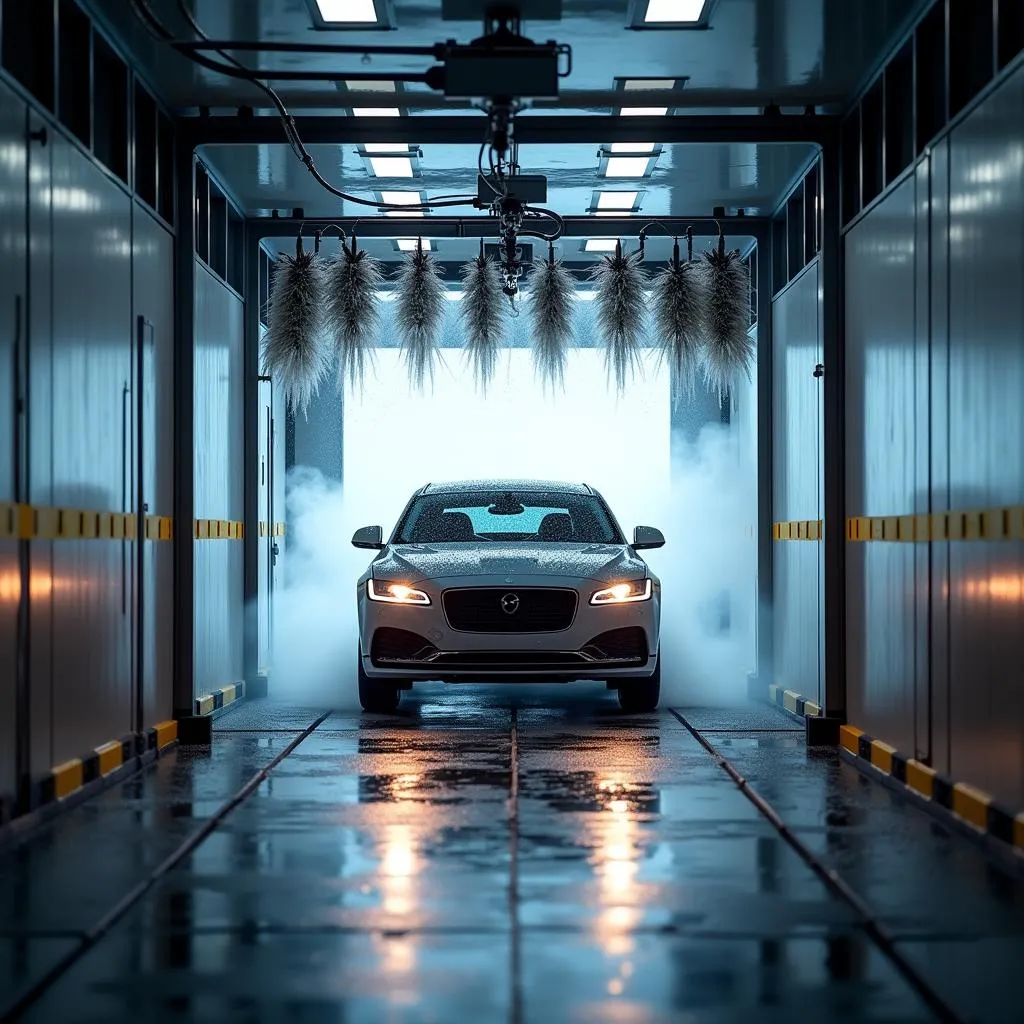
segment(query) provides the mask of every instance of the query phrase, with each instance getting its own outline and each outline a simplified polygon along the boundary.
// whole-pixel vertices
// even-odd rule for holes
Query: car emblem
[[[520,600],[517,594],[512,593],[508,593],[501,598],[501,607],[504,613],[510,615],[515,614],[519,607]]]

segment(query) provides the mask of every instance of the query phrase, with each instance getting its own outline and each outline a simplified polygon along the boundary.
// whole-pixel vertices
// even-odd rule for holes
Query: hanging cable
[[[380,211],[420,210],[427,211],[436,206],[470,206],[482,208],[476,195],[437,201],[429,199],[424,203],[412,204],[389,204],[365,199],[337,189],[322,176],[298,132],[294,119],[274,89],[254,76],[251,71],[223,50],[215,51],[231,63],[224,65],[195,53],[175,48],[176,52],[199,65],[223,74],[242,79],[257,87],[270,98],[280,117],[286,138],[293,151],[319,185],[335,197],[354,204],[372,207]],[[148,0],[130,0],[133,12],[154,38],[163,43],[173,44],[174,36],[153,12]],[[184,6],[184,0],[179,0],[179,6],[193,29],[204,41],[209,38]]]

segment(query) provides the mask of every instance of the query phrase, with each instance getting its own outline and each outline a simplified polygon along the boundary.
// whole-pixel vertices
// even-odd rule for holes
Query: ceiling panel
[[[562,83],[564,108],[531,111],[532,115],[613,113],[616,107],[574,106],[573,92],[607,93],[628,78],[661,79],[675,83],[679,113],[756,110],[766,103],[836,109],[876,64],[899,31],[928,0],[715,0],[708,30],[630,30],[631,0],[564,0],[562,21],[526,24],[526,35],[570,44],[573,50],[573,74]],[[641,216],[708,216],[717,205],[755,215],[768,213],[813,154],[807,145],[665,145],[652,172],[643,178],[602,178],[597,145],[522,145],[518,158],[523,172],[547,175],[550,207],[563,214],[583,214],[592,207],[595,189],[610,188],[641,191]],[[442,21],[440,0],[393,0],[396,31],[316,31],[306,0],[148,0],[159,17],[182,38],[191,37],[178,5],[187,2],[211,37],[265,41],[427,45],[451,38],[468,41],[481,33],[481,23]],[[282,145],[207,146],[202,155],[248,214],[300,207],[310,216],[377,216],[373,209],[338,200],[319,187],[287,146]],[[134,52],[138,63],[166,101],[184,113],[204,104],[216,110],[247,103],[264,110],[267,102],[251,85],[199,68],[150,38],[134,18],[127,0],[84,0]],[[376,190],[416,188],[429,196],[476,193],[477,146],[423,144],[418,178],[374,178],[355,146],[310,146],[320,172],[335,186],[370,200]],[[425,70],[429,58],[292,54],[260,55],[238,51],[235,56],[246,64],[380,74]],[[292,110],[350,116],[351,95],[332,83],[279,86]],[[416,108],[417,97],[440,101],[425,85],[403,86],[395,102],[410,115],[397,119],[409,144],[415,147],[432,112]],[[482,141],[487,122],[481,113],[465,106],[450,112],[479,120]]]

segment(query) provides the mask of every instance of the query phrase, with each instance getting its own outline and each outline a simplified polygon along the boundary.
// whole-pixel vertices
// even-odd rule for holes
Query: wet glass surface
[[[614,693],[586,686],[530,689],[425,687],[412,693],[395,719],[335,711],[188,857],[160,881],[34,1005],[25,1019],[36,1021],[456,1021],[912,1021],[933,1019],[913,990],[865,934],[851,908],[834,898],[711,757],[669,712],[631,717],[616,713]],[[1013,1021],[1015,965],[1024,962],[1024,887],[991,866],[976,848],[831,755],[808,754],[794,721],[771,707],[680,709],[818,854],[876,910],[910,960],[961,1014],[977,1020]],[[324,710],[253,700],[218,719],[212,751],[178,750],[128,781],[58,818],[21,844],[0,849],[0,1012],[74,946],[83,934]],[[513,707],[517,771],[513,787]]]

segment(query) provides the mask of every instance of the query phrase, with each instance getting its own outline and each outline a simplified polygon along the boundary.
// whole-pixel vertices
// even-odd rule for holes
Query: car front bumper
[[[593,606],[588,603],[593,592],[608,584],[573,577],[517,576],[513,583],[488,577],[455,577],[414,583],[432,598],[429,606],[399,605],[373,601],[367,597],[365,578],[360,585],[357,598],[363,669],[369,677],[404,680],[529,681],[611,680],[617,677],[648,676],[656,670],[659,640],[660,589],[656,581],[650,600],[612,605]],[[535,587],[576,590],[579,601],[570,627],[552,632],[503,633],[470,632],[451,629],[440,598],[445,590],[468,588],[493,588],[497,586],[515,590]],[[422,650],[404,652],[403,658],[374,658],[374,635],[381,629],[403,630],[425,640]],[[643,631],[643,656],[615,657],[592,642],[603,634],[630,628]]]

